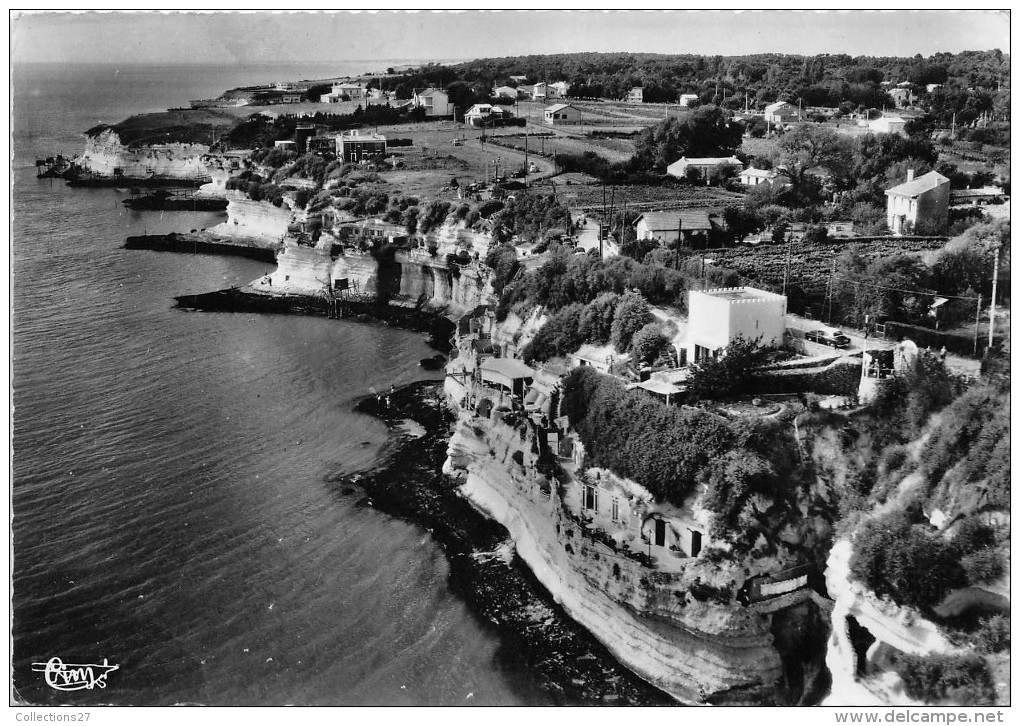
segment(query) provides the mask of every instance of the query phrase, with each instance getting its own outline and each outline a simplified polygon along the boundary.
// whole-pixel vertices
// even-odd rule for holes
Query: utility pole
[[[788,244],[788,252],[784,271],[783,286],[783,295],[786,295],[788,278],[792,253],[792,248],[793,236],[791,233]]]
[[[990,310],[990,321],[988,347],[991,348],[994,341],[995,315],[997,283],[999,264],[999,247],[997,246],[994,251],[995,257],[994,261]]]
[[[977,299],[977,305],[975,321],[974,338],[973,354],[976,358],[978,351],[979,329],[980,314],[982,298],[980,292]]]
[[[836,259],[834,255],[833,257],[829,283],[828,300],[828,311],[827,322],[831,324],[832,307],[834,291],[834,280]]]
[[[525,183],[526,187],[529,186],[527,174],[529,173],[528,153],[529,155],[528,136],[528,129],[526,124],[525,126],[526,131],[525,136],[525,162],[524,166],[525,174]]]

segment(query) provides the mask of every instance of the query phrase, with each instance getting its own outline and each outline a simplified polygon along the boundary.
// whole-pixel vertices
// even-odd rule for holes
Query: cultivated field
[[[763,283],[775,285],[782,283],[788,255],[790,260],[789,281],[812,293],[823,293],[829,279],[834,259],[850,244],[856,244],[862,255],[871,258],[885,257],[904,253],[923,253],[937,250],[945,244],[944,240],[934,239],[916,240],[889,239],[864,242],[838,241],[824,244],[797,242],[775,245],[764,244],[756,247],[743,246],[705,250],[703,254],[713,260],[715,265],[732,269],[744,276]]]

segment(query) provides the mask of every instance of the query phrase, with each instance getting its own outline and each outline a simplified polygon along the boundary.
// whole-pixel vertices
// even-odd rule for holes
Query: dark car
[[[820,329],[805,333],[806,340],[838,348],[848,348],[851,342],[850,338],[843,334],[840,330],[832,329]]]

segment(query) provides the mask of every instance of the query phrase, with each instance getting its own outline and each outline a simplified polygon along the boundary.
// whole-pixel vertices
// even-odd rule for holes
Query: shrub
[[[906,692],[909,697],[929,703],[946,700],[965,705],[988,705],[994,703],[996,695],[991,675],[983,658],[977,655],[938,655],[925,656],[903,655],[898,657],[894,668],[903,680]]]
[[[949,591],[964,586],[967,578],[958,561],[955,546],[932,534],[925,525],[913,524],[909,513],[896,511],[865,523],[857,534],[850,564],[851,575],[879,595],[889,595],[896,603],[923,608],[933,606],[941,602]]]
[[[1011,645],[1011,618],[1007,615],[995,615],[983,619],[974,636],[974,643],[980,652],[992,654],[1009,650]]]
[[[561,408],[570,418],[594,464],[608,468],[621,476],[632,478],[644,486],[656,497],[681,505],[694,489],[699,475],[710,463],[732,447],[735,435],[726,420],[702,410],[681,409],[663,404],[642,393],[626,391],[622,383],[616,379],[600,374],[588,367],[573,369],[564,379]]]
[[[563,308],[550,316],[536,334],[533,340],[524,348],[523,357],[526,361],[536,360],[543,361],[553,357],[563,355],[577,349],[584,341],[580,331],[580,321],[584,305],[574,304]]]
[[[696,400],[721,398],[739,394],[748,390],[754,377],[767,360],[768,351],[759,345],[759,339],[747,340],[739,336],[726,347],[724,354],[716,359],[710,358],[692,366],[688,386],[689,395]]]
[[[478,207],[478,211],[481,217],[488,218],[494,214],[501,211],[504,207],[503,202],[491,199],[484,202]]]
[[[616,307],[619,303],[620,297],[617,293],[608,292],[600,295],[589,303],[582,314],[580,323],[582,335],[585,341],[600,344],[604,344],[609,341]]]
[[[669,345],[669,339],[664,335],[661,325],[655,321],[647,324],[634,335],[632,342],[633,355],[638,364],[651,365],[665,352]]]
[[[449,213],[451,206],[451,202],[436,200],[428,203],[420,217],[418,224],[420,231],[424,234],[441,225],[444,221]]]
[[[967,576],[968,583],[975,584],[993,582],[1001,577],[1004,572],[1004,565],[1002,559],[996,551],[991,549],[987,549],[964,555],[961,560],[961,564]]]
[[[630,350],[633,336],[646,325],[653,320],[647,301],[639,293],[627,293],[621,299],[614,312],[613,320],[611,328],[611,342],[617,351],[624,353]]]

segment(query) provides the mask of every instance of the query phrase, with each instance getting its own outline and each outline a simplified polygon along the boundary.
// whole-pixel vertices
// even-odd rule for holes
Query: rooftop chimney
[[[907,170],[907,176],[906,181],[909,182],[913,181],[914,177],[914,171],[912,168]]]

